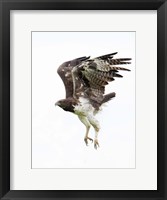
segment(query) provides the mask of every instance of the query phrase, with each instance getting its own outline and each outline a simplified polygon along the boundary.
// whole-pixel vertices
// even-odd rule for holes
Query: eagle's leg
[[[98,135],[99,129],[95,129],[95,136],[94,143],[94,147],[96,150],[99,146],[100,147],[98,140]]]
[[[96,150],[99,146],[100,147],[98,140],[98,135],[100,128],[99,122],[91,115],[90,116],[89,114],[88,119],[90,123],[94,128],[95,132],[94,147]]]
[[[84,140],[87,146],[88,145],[88,141],[89,139],[92,143],[93,141],[93,139],[89,137],[88,138],[89,129],[90,131],[90,126],[91,126],[86,116],[82,115],[78,115],[78,116],[80,120],[86,127],[86,133],[84,139]]]

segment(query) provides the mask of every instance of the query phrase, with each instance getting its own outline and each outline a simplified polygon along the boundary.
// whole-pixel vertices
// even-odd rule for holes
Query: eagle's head
[[[66,111],[73,112],[74,112],[75,105],[78,103],[72,98],[68,98],[66,99],[62,99],[56,102],[55,105],[55,106],[59,106],[61,108]]]
[[[58,101],[55,103],[55,106],[59,106],[61,108],[65,110],[67,106],[67,104],[66,99],[62,99]]]

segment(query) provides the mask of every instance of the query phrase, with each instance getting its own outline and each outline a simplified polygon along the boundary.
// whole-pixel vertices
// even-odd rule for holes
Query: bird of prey
[[[65,62],[59,66],[57,71],[63,82],[65,87],[66,93],[66,98],[58,101],[54,104],[62,108],[63,110],[71,112],[77,115],[81,122],[85,125],[86,129],[86,133],[84,139],[87,146],[89,141],[93,142],[93,139],[89,137],[89,130],[91,126],[95,129],[94,147],[96,150],[99,146],[98,135],[100,128],[100,126],[98,121],[95,117],[99,110],[101,110],[102,105],[112,99],[116,95],[115,92],[110,93],[105,95],[105,87],[108,83],[114,81],[117,77],[119,78],[123,76],[118,73],[120,70],[129,71],[131,70],[124,68],[119,66],[126,64],[130,64],[131,58],[113,58],[118,52],[112,53],[94,58],[86,57],[86,56],[78,58]]]

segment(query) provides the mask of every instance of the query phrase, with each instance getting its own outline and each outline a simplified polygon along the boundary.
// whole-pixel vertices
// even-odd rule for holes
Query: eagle
[[[81,122],[85,125],[86,129],[86,133],[84,139],[87,146],[89,141],[94,142],[94,147],[96,150],[99,146],[98,137],[100,127],[99,121],[94,116],[102,109],[102,105],[115,97],[117,93],[113,92],[105,95],[105,87],[108,83],[113,81],[117,78],[124,77],[118,73],[122,70],[127,71],[131,71],[128,69],[120,66],[126,64],[131,64],[131,58],[114,58],[117,52],[109,54],[103,55],[98,57],[92,58],[84,56],[65,62],[58,67],[57,72],[61,78],[63,82],[65,87],[66,95],[65,99],[62,99],[54,103],[65,111],[71,112],[78,116]],[[95,136],[94,140],[88,136],[91,125],[93,127],[95,132]]]

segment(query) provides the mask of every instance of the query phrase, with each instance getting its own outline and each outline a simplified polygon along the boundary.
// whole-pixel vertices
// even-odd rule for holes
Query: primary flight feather
[[[61,65],[59,67],[57,71],[63,82],[65,87],[66,93],[66,98],[58,101],[54,104],[60,106],[63,110],[71,112],[77,115],[82,123],[86,126],[86,133],[84,139],[87,146],[89,140],[93,142],[93,139],[88,136],[91,125],[95,131],[94,146],[96,150],[98,146],[99,148],[98,135],[100,128],[99,123],[95,117],[102,105],[112,99],[116,95],[115,92],[110,93],[105,95],[105,86],[110,82],[114,81],[118,76],[118,78],[123,77],[119,74],[119,70],[130,71],[129,69],[121,67],[119,65],[130,64],[131,58],[112,58],[118,53],[114,53],[105,55],[91,59],[90,57],[82,57],[72,60],[65,62]]]

